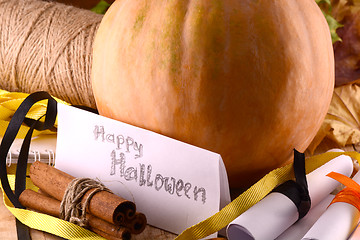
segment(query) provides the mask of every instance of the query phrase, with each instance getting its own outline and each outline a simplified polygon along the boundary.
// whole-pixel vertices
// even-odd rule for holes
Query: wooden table
[[[0,199],[1,197],[0,206],[0,240],[17,240],[17,236],[15,222],[15,218],[3,203],[2,198],[2,194],[0,191]],[[137,240],[154,239],[159,240],[163,240],[174,239],[176,235],[167,232],[153,227],[148,225],[144,231],[144,232],[138,235],[132,235],[132,239]],[[63,240],[62,238],[46,233],[37,230],[31,229],[31,234],[32,240]]]

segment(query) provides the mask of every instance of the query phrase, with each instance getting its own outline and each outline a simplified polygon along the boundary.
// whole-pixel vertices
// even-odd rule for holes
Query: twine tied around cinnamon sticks
[[[90,201],[94,194],[100,191],[107,191],[111,193],[113,192],[110,189],[106,188],[104,184],[93,179],[89,178],[76,178],[70,182],[66,190],[60,206],[60,218],[69,222],[74,223],[82,227],[88,227],[88,221],[86,217],[86,209],[88,208]],[[82,203],[82,199],[87,191],[91,190],[89,189],[94,189],[86,198],[83,205]]]
[[[20,203],[24,206],[31,209],[57,217],[72,220],[76,225],[84,226],[109,240],[130,239],[132,234],[140,234],[145,228],[147,223],[146,216],[142,213],[136,211],[136,207],[134,203],[114,194],[101,183],[88,178],[76,178],[68,174],[46,164],[40,162],[36,162],[31,165],[29,173],[31,181],[39,188],[39,192],[27,189],[22,192],[19,198]]]

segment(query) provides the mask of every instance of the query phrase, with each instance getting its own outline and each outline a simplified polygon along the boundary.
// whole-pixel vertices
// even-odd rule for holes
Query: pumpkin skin
[[[98,30],[94,44],[92,74],[92,85],[98,109],[102,115],[162,134],[221,154],[226,167],[231,188],[247,188],[271,170],[292,161],[294,147],[299,151],[305,151],[320,127],[328,109],[334,88],[334,58],[329,29],[325,19],[314,0],[187,0],[116,0],[105,15]]]

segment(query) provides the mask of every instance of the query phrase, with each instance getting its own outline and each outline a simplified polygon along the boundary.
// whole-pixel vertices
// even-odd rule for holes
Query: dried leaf
[[[335,66],[335,72],[336,86],[344,85],[357,80],[360,79],[360,11],[345,16],[344,21],[344,27],[337,30],[338,34],[342,40],[341,42],[337,42],[334,44]]]
[[[354,83],[335,88],[333,96],[328,112],[322,125],[316,136],[308,148],[309,152],[314,152],[320,143],[326,138],[330,139],[334,142],[340,147],[344,147],[346,145],[360,143],[360,83]]]
[[[331,14],[338,22],[343,23],[344,23],[346,17],[350,15],[352,11],[356,10],[354,2],[351,0],[332,0],[331,2],[332,10]]]
[[[329,26],[330,31],[332,40],[333,44],[334,43],[338,41],[341,41],[340,37],[337,34],[336,30],[340,27],[342,27],[342,24],[341,24],[333,17],[332,12],[332,4],[330,0],[315,0],[318,5],[322,11]]]
[[[110,4],[104,0],[100,0],[98,4],[90,10],[92,11],[99,14],[105,14],[107,10],[110,6],[112,4]]]
[[[339,86],[350,83],[359,79],[360,77],[360,4],[360,0],[331,0],[331,4],[329,4],[329,0],[316,0],[324,13],[330,27],[330,31],[332,36],[335,58],[335,82],[336,86]]]

